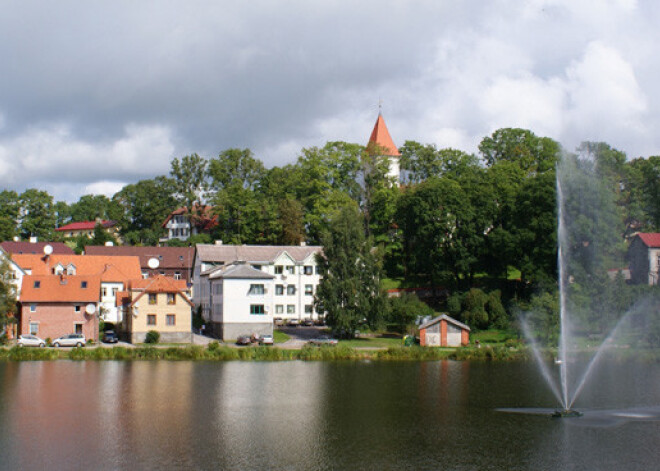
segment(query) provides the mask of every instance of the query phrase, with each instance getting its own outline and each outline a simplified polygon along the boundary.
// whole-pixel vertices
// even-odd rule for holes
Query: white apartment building
[[[196,309],[201,308],[201,315],[217,330],[223,332],[223,338],[231,338],[225,324],[240,324],[270,323],[272,332],[272,318],[293,319],[317,319],[319,315],[314,308],[314,297],[320,278],[315,256],[323,251],[320,246],[235,246],[218,244],[213,245],[199,244],[196,249],[193,267],[193,301]],[[263,304],[263,315],[259,310]],[[248,331],[237,335],[253,333]]]

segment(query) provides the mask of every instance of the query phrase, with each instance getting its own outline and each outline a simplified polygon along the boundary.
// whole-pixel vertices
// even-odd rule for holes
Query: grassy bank
[[[384,350],[373,350],[357,349],[347,345],[315,347],[306,346],[299,350],[280,349],[276,347],[260,347],[232,348],[213,342],[206,347],[194,345],[162,348],[151,346],[142,346],[135,348],[116,347],[108,348],[41,349],[20,347],[4,348],[0,349],[0,361],[44,361],[61,359],[98,361],[109,360],[159,360],[182,361],[198,360],[207,361],[230,361],[234,360],[253,361],[284,361],[288,360],[321,361],[352,360],[419,361],[448,359],[457,360],[505,360],[530,358],[526,349],[514,349],[503,347],[463,348],[432,348],[391,346]]]

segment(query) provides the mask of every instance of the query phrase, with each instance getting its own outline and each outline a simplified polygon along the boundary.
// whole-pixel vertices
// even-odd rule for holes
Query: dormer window
[[[34,281],[34,288],[36,289],[40,288],[40,281]]]
[[[81,287],[82,289],[86,289],[87,287],[87,281],[81,281]]]

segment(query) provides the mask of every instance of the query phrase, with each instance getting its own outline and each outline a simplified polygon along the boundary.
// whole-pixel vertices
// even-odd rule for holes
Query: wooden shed
[[[466,325],[444,314],[430,320],[420,326],[420,345],[434,347],[452,347],[465,346],[469,344],[469,336],[470,328]]]

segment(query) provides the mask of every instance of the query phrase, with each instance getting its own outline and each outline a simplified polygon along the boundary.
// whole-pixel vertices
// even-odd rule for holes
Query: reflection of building
[[[628,250],[628,256],[631,282],[635,284],[644,284],[655,285],[659,284],[660,256],[660,233],[638,233],[633,239]]]
[[[194,247],[182,247],[116,246],[87,246],[85,249],[85,255],[122,256],[134,256],[139,257],[142,275],[145,279],[150,276],[163,275],[168,276],[178,280],[181,279],[190,284],[194,251]],[[154,268],[149,267],[149,262],[152,258],[158,260],[158,266]]]
[[[85,236],[92,239],[97,224],[101,226],[108,234],[117,239],[119,239],[119,234],[116,222],[108,220],[97,220],[95,221],[73,222],[55,229],[55,231],[59,232],[66,238],[75,238],[79,236]]]
[[[124,319],[123,328],[132,343],[144,343],[147,331],[158,331],[162,342],[189,343],[192,339],[192,304],[186,293],[186,282],[159,275],[151,278],[130,280],[128,291],[119,293],[117,297],[117,304],[121,306]]]
[[[466,325],[444,314],[430,320],[420,326],[420,346],[453,347],[464,346],[469,344],[469,336],[470,328]]]
[[[20,334],[26,334],[31,333],[44,339],[49,338],[54,339],[60,336],[72,333],[83,334],[86,339],[98,340],[98,306],[100,299],[100,290],[101,280],[98,275],[74,276],[63,273],[59,275],[27,275],[23,277],[21,300],[20,323]]]
[[[393,141],[390,135],[382,115],[380,112],[367,145],[367,151],[371,154],[388,159],[389,169],[387,176],[396,184],[398,185],[400,181],[400,168],[399,161],[400,153]]]
[[[231,311],[241,318],[252,315],[264,315],[269,318],[278,317],[285,319],[314,319],[319,317],[314,308],[314,295],[320,280],[316,259],[316,255],[321,253],[322,248],[318,246],[239,246],[218,244],[214,245],[197,244],[193,268],[193,293],[195,306],[200,307],[202,315],[209,322],[220,322],[217,313]],[[241,267],[230,271],[229,266]],[[263,291],[258,301],[256,296]],[[228,278],[231,276],[240,276],[241,278]],[[256,278],[260,281],[249,281]],[[260,286],[252,288],[252,284]]]
[[[192,212],[189,212],[187,207],[179,208],[171,213],[162,224],[163,228],[167,229],[167,236],[160,240],[165,241],[175,239],[185,241],[191,236],[199,234],[208,233],[218,224],[217,215],[212,214],[212,206],[194,204]]]

